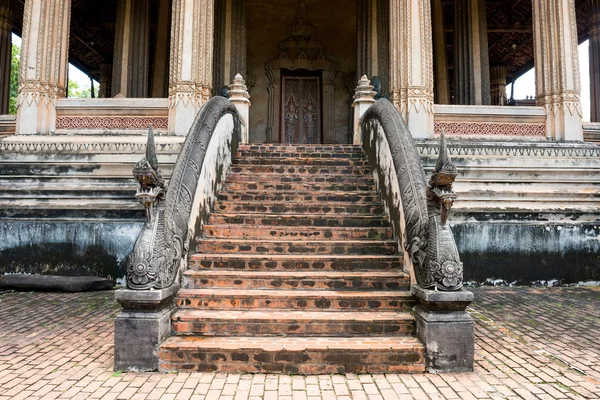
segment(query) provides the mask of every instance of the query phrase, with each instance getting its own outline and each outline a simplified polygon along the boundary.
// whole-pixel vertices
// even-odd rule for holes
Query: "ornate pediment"
[[[289,69],[293,70],[297,69],[318,70],[337,71],[337,65],[325,57],[323,53],[324,46],[322,42],[315,39],[314,37],[316,29],[310,20],[307,15],[305,0],[299,0],[295,17],[288,29],[288,35],[286,39],[279,43],[280,54],[277,58],[266,63],[266,69]]]

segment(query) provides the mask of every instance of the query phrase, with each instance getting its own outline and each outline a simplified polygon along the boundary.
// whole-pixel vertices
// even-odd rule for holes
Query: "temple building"
[[[0,1],[0,272],[108,276],[128,285],[117,297],[125,309],[116,322],[116,368],[306,373],[470,370],[472,366],[472,322],[464,310],[471,300],[462,282],[496,280],[515,282],[600,280],[600,181],[600,31],[600,0],[19,0]],[[279,349],[273,354],[252,350],[228,353],[218,363],[185,353],[188,338],[226,331],[233,337],[251,333],[216,312],[233,312],[242,322],[249,302],[260,310],[275,308],[275,315],[256,310],[252,321],[267,321],[255,334],[260,347],[298,324],[303,357]],[[329,338],[329,350],[353,341],[353,335],[380,336],[390,353],[351,353],[345,361],[319,353],[314,337],[337,329],[353,331],[339,341]],[[90,99],[66,98],[69,62],[101,85]],[[583,123],[578,45],[589,39],[591,121]],[[8,115],[12,33],[22,37],[16,115]],[[292,306],[289,293],[275,295],[273,303],[254,292],[267,273],[282,274],[296,268],[294,274],[280,276],[278,288],[304,288]],[[516,99],[505,89],[535,67],[535,98]],[[446,334],[433,321],[446,323],[461,340],[442,342],[453,354],[436,354],[429,343]],[[329,309],[291,323],[285,311],[300,305]],[[330,317],[349,306],[372,324],[367,327]],[[367,294],[382,308],[376,324],[366,314]],[[227,294],[215,301],[229,280],[246,284]],[[219,358],[216,349],[236,344],[205,343],[206,354]],[[340,298],[308,290],[340,288]],[[307,288],[302,271],[320,269]],[[341,272],[360,274],[372,268],[384,273],[350,278]],[[439,309],[455,313],[454,320],[436,320]],[[244,269],[257,274],[242,278],[230,272]],[[391,334],[407,336],[401,347]],[[198,310],[211,314],[199,324]],[[139,323],[139,309],[151,315]],[[351,287],[375,292],[342,292]]]

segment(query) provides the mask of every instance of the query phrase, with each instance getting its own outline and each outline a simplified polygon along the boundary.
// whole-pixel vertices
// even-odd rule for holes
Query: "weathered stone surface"
[[[114,370],[149,371],[158,370],[158,358],[157,353],[158,345],[168,337],[171,329],[170,319],[174,309],[173,299],[179,288],[179,285],[173,285],[166,289],[140,291],[121,289],[115,292],[115,299],[125,308],[115,317],[114,350]]]
[[[81,292],[92,291],[111,290],[115,285],[115,281],[106,278],[86,276],[75,277],[46,275],[6,275],[0,277],[0,288],[23,290],[57,291],[68,292]]]
[[[465,281],[484,282],[488,279],[500,279],[510,282],[528,282],[553,279],[571,282],[600,279],[599,254],[600,186],[596,172],[600,167],[600,147],[594,144],[556,143],[548,142],[452,140],[448,142],[449,153],[460,172],[454,187],[459,199],[453,207],[449,220],[464,267]],[[426,173],[433,169],[437,155],[437,141],[421,141],[417,144]]]
[[[413,285],[410,291],[418,298],[419,304],[412,309],[416,320],[416,327],[417,337],[425,344],[427,366],[429,370],[440,372],[453,372],[472,371],[474,360],[474,324],[472,318],[464,309],[473,301],[473,293],[463,289],[453,292],[442,292],[423,289],[417,285]]]

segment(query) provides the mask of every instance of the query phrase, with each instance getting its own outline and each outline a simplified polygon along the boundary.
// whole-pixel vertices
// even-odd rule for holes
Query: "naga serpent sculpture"
[[[463,268],[452,232],[447,223],[448,214],[457,196],[452,190],[452,185],[457,175],[457,170],[449,156],[443,133],[440,138],[439,158],[428,184],[413,137],[397,109],[387,99],[380,99],[369,108],[362,117],[361,125],[365,150],[376,174],[393,224],[401,229],[396,230],[397,237],[404,233],[405,239],[404,248],[412,262],[417,282],[422,288],[446,291],[459,290],[463,284]],[[394,191],[393,179],[397,181],[399,194]],[[403,226],[398,227],[403,219]]]
[[[197,198],[196,193],[202,179],[202,185],[209,190],[208,197],[215,196],[226,170],[237,147],[240,135],[240,121],[238,113],[234,105],[224,97],[213,97],[205,104],[197,115],[178,157],[167,190],[159,170],[154,147],[154,140],[151,129],[149,133],[146,158],[139,162],[134,170],[134,175],[140,184],[136,197],[143,203],[146,209],[147,221],[135,244],[127,264],[127,285],[129,289],[137,290],[164,289],[174,284],[179,276],[180,270],[185,264],[190,244],[206,219],[212,205],[211,200]],[[214,134],[219,122],[229,114],[233,117],[232,129]],[[212,164],[206,166],[208,158]]]

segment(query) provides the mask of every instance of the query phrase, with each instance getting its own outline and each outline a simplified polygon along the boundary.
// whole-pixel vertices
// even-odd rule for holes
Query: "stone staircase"
[[[207,224],[197,242],[197,253],[192,255],[177,298],[177,309],[172,318],[172,336],[160,345],[159,354],[161,370],[319,374],[359,372],[423,372],[425,367],[423,346],[415,336],[415,322],[410,312],[415,302],[409,291],[409,276],[404,272],[401,258],[362,149],[357,146],[326,146],[243,145],[239,150],[234,164]]]

